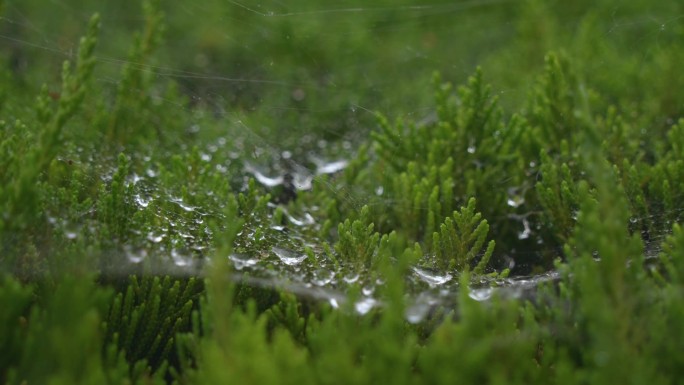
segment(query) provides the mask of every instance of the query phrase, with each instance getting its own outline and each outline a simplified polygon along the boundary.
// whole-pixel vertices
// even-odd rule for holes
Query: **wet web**
[[[311,3],[297,6],[269,0],[256,4],[227,0],[233,13],[211,16],[215,3],[178,5],[179,9],[166,20],[172,28],[182,17],[206,19],[200,33],[176,34],[166,44],[188,52],[182,64],[162,58],[155,64],[129,62],[124,48],[106,46],[121,37],[110,26],[121,22],[139,29],[142,19],[116,7],[102,11],[103,25],[97,59],[96,82],[116,88],[123,67],[130,64],[134,70],[177,83],[189,102],[183,105],[157,94],[153,101],[181,110],[192,116],[200,109],[226,125],[226,134],[209,141],[200,149],[202,160],[210,163],[218,152],[230,154],[225,161],[214,166],[229,173],[232,160],[239,160],[243,188],[251,177],[267,189],[278,189],[290,180],[298,192],[320,187],[359,210],[366,204],[392,205],[397,198],[383,198],[381,185],[372,198],[349,187],[337,184],[334,179],[355,155],[356,148],[375,126],[375,112],[421,121],[435,115],[429,79],[435,69],[459,83],[480,64],[487,65],[487,50],[501,50],[513,42],[509,37],[518,27],[501,15],[484,18],[470,40],[463,38],[474,25],[465,22],[493,9],[513,9],[521,2],[512,0],[479,0],[441,3],[367,6],[364,2],[343,1],[323,6]],[[317,246],[301,234],[318,225],[314,209],[288,212],[284,205],[271,202],[270,210],[283,209],[287,224],[265,223],[278,234],[278,241],[265,255],[236,252],[226,257],[234,266],[236,278],[260,286],[279,286],[301,295],[323,299],[336,306],[345,301],[345,289],[351,285],[361,285],[361,296],[354,308],[362,314],[381,304],[374,291],[383,282],[332,267]],[[197,207],[184,202],[178,191],[159,191],[156,171],[153,166],[140,175],[131,175],[127,181],[135,187],[135,204],[143,210],[156,201],[164,201],[155,212],[166,224],[158,229],[143,229],[138,243],[122,245],[108,254],[128,264],[113,268],[112,273],[127,274],[154,257],[162,263],[146,266],[162,273],[182,275],[202,274],[201,256],[211,254],[211,236],[176,232],[175,228],[200,231],[207,217],[221,217],[218,207]],[[24,51],[53,69],[35,80],[57,88],[62,60],[74,58],[77,38],[65,39],[63,33],[75,37],[84,30],[68,31],[54,23],[49,26],[23,8],[10,2],[5,17],[0,18],[0,37],[7,51]],[[418,322],[434,306],[455,297],[458,284],[453,274],[423,267],[412,267],[408,283],[415,291],[407,319]],[[635,29],[646,31],[633,44],[636,51],[652,49],[667,28],[680,24],[683,16],[648,15],[638,18],[622,19],[616,9],[615,18],[605,21],[604,33],[620,40],[629,38]],[[497,288],[508,288],[504,295],[523,296],[539,283],[559,278],[554,271],[532,277],[486,280],[474,286],[470,297],[486,301]],[[494,71],[493,90],[503,106],[520,107],[519,100],[529,91],[530,83],[497,82],[496,75],[504,80],[526,64],[512,64],[505,70]],[[527,217],[541,208],[522,213],[515,210],[525,204],[522,188],[503,191],[511,208],[510,219],[519,222],[521,239],[533,237],[538,230],[530,227]],[[51,11],[67,17],[77,26],[85,26],[92,11],[66,1],[52,1]],[[317,63],[326,55],[316,56],[315,50],[305,50],[307,41],[318,42],[316,48],[337,45],[349,59],[341,66]],[[57,231],[74,241],[88,228],[87,224],[61,218],[58,213],[46,213]],[[256,61],[237,62],[224,67],[218,62],[230,59],[212,51],[222,46],[233,47],[232,54],[264,54]],[[299,45],[282,59],[259,46],[274,47],[299,38]],[[410,68],[408,84],[396,98],[384,97],[395,88],[397,74]],[[462,45],[461,51],[473,53],[454,59],[434,54],[453,45]],[[234,36],[220,28],[227,23],[235,23],[258,37]],[[103,162],[101,179],[110,180],[117,166],[114,159],[96,161]],[[307,269],[305,246],[311,246],[321,268]],[[287,73],[303,65],[319,75],[298,78]],[[18,55],[13,65],[17,72],[37,64]],[[371,39],[368,47],[358,50],[346,40]],[[203,115],[186,128],[191,133],[202,130]],[[433,22],[438,26],[417,37],[412,33]],[[367,21],[359,32],[352,28],[360,17]],[[386,43],[389,47],[377,58],[372,53]],[[650,244],[658,245],[666,234],[658,234]],[[397,65],[398,71],[382,70],[389,64]],[[308,102],[312,100],[336,100],[328,104]],[[601,71],[601,61],[594,62],[593,71]],[[661,250],[656,245],[649,252],[654,256]],[[61,154],[65,162],[74,154]],[[243,231],[255,232],[259,229],[246,227]],[[130,155],[145,160],[145,154]],[[272,138],[273,126],[279,134]]]

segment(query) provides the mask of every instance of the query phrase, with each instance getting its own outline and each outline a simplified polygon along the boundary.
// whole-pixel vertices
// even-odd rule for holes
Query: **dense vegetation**
[[[134,383],[221,384],[313,383],[674,384],[684,375],[684,302],[684,214],[684,5],[676,1],[615,3],[610,1],[486,1],[400,5],[392,1],[326,3],[325,7],[308,0],[254,4],[207,0],[196,6],[143,1],[140,11],[113,1],[50,2],[0,0],[0,347],[0,384]],[[528,281],[524,294],[504,290]]]

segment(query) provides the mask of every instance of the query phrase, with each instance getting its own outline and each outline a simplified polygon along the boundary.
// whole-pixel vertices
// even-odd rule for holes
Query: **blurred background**
[[[415,120],[430,118],[433,101],[432,73],[438,70],[444,79],[460,84],[481,65],[485,78],[508,111],[524,108],[527,91],[543,65],[543,57],[549,50],[562,51],[576,59],[576,73],[598,93],[600,103],[630,109],[629,104],[646,100],[647,118],[659,116],[663,123],[681,115],[684,101],[673,90],[684,87],[681,65],[684,60],[684,5],[677,1],[551,1],[529,0],[422,1],[373,1],[347,0],[324,2],[307,0],[287,1],[247,1],[206,0],[192,3],[162,2],[165,31],[149,60],[134,67],[157,78],[160,84],[174,82],[188,102],[180,108],[206,107],[218,118],[238,120],[277,146],[291,147],[310,135],[328,140],[354,140],[376,125],[372,112],[378,111],[391,117],[408,116]],[[13,78],[19,92],[33,96],[44,82],[57,89],[63,61],[75,54],[78,38],[84,33],[89,17],[97,11],[103,16],[95,78],[107,89],[115,90],[136,34],[146,22],[140,2],[79,0],[43,1],[35,0],[5,1],[0,12],[0,57],[7,75]]]

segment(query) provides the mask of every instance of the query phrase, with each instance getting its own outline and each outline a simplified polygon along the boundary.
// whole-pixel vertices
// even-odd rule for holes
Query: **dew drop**
[[[228,258],[232,261],[234,266],[236,270],[241,270],[247,267],[252,267],[258,263],[258,259],[251,258],[247,255],[243,254],[231,254]]]
[[[150,198],[145,198],[140,195],[141,194],[136,194],[135,196],[135,200],[138,205],[143,208],[149,207],[148,206],[152,199]]]
[[[346,283],[351,284],[357,282],[359,278],[359,274],[353,273],[352,273],[343,277],[343,279]]]
[[[428,313],[430,308],[429,304],[422,302],[417,302],[407,308],[405,312],[405,316],[408,321],[413,324],[417,324],[424,320]]]
[[[304,254],[300,254],[290,250],[277,247],[273,247],[272,250],[275,255],[284,263],[287,265],[293,266],[298,265],[308,257]]]
[[[263,185],[267,187],[274,187],[283,184],[284,180],[283,176],[269,177],[265,175],[259,170],[254,166],[248,163],[246,163],[244,167],[246,172],[252,174],[257,181]]]
[[[518,233],[518,239],[522,240],[527,239],[529,238],[532,233],[531,229],[530,228],[529,223],[526,218],[522,218],[523,227],[524,227],[523,231]]]
[[[290,222],[291,223],[296,226],[305,226],[314,224],[315,222],[314,218],[308,213],[304,213],[304,218],[300,219],[294,217],[289,214],[290,213],[285,212],[287,218]]]
[[[332,271],[325,269],[319,269],[314,271],[312,281],[311,281],[314,285],[319,286],[323,286],[327,285],[331,283],[334,277],[334,273]]]
[[[78,236],[81,230],[81,226],[79,224],[71,222],[65,220],[64,222],[63,220],[63,229],[64,235],[67,239],[72,240],[76,239]]]
[[[294,186],[298,190],[310,190],[313,186],[312,181],[313,183],[313,175],[309,173],[294,173],[292,182]]]
[[[125,248],[125,253],[128,260],[132,263],[136,264],[142,262],[147,256],[148,255],[146,250],[142,248],[134,248],[127,245]]]
[[[339,308],[339,304],[336,298],[331,298],[330,297],[329,302],[332,308],[337,309]]]
[[[320,162],[317,166],[316,174],[320,175],[321,174],[332,174],[344,169],[348,166],[349,161],[344,159],[335,161],[327,162]]]
[[[423,281],[427,283],[431,287],[439,286],[444,284],[452,279],[452,275],[447,272],[446,274],[440,274],[436,272],[421,268],[413,267],[412,269],[417,276]]]
[[[171,250],[171,256],[175,265],[180,267],[184,267],[191,266],[193,262],[192,256],[188,253],[184,251],[175,248]]]
[[[485,301],[491,298],[492,295],[494,291],[494,289],[490,287],[491,288],[486,288],[472,289],[469,293],[469,297],[477,301]]]
[[[525,199],[524,194],[521,194],[520,190],[521,189],[513,187],[515,188],[509,188],[508,190],[508,194],[507,205],[511,207],[516,208],[520,206],[525,203]]]
[[[147,236],[147,239],[152,242],[154,243],[158,243],[162,241],[165,236],[165,234],[156,234],[153,232],[149,232]]]
[[[364,315],[368,313],[377,303],[377,301],[372,298],[365,298],[355,303],[355,309],[360,315]]]

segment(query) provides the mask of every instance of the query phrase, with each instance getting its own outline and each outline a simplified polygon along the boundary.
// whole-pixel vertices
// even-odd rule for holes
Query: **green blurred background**
[[[681,114],[684,102],[675,90],[684,87],[681,65],[684,60],[684,3],[676,1],[581,1],[499,0],[439,2],[427,1],[276,1],[244,2],[206,0],[199,2],[161,2],[166,28],[163,39],[149,62],[140,64],[138,70],[153,74],[161,82],[174,81],[189,101],[183,108],[206,107],[218,117],[242,121],[258,135],[278,146],[293,147],[307,134],[326,139],[354,139],[376,125],[372,110],[391,116],[409,116],[417,120],[430,117],[432,102],[431,75],[438,70],[446,80],[461,83],[479,64],[483,68],[486,81],[495,85],[494,90],[507,110],[524,108],[527,91],[543,65],[544,54],[551,50],[563,51],[576,60],[576,73],[597,92],[597,110],[612,103],[627,111],[632,103],[647,111],[631,111],[647,120],[657,116],[662,125]],[[61,62],[75,53],[75,48],[91,14],[98,11],[102,16],[102,29],[98,49],[97,81],[114,90],[136,33],[145,22],[140,3],[128,1],[5,1],[0,22],[0,51],[6,74],[14,79],[19,92],[32,98],[43,83],[58,88]]]

